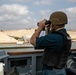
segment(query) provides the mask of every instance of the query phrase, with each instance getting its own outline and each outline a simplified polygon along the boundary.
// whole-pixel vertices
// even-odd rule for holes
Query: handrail
[[[36,54],[43,53],[43,50],[38,50],[40,51],[33,50],[35,51],[31,51],[21,52],[7,52],[8,55],[19,55],[30,54]]]
[[[19,52],[7,52],[8,55],[18,55],[31,54],[36,54],[43,53],[43,50],[34,50],[32,51]],[[71,49],[72,53],[74,51],[76,51],[76,49]]]

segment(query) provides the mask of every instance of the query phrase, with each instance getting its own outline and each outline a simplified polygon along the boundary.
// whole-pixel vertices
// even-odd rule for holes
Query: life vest
[[[63,37],[63,45],[62,49],[60,53],[60,57],[59,57],[57,62],[55,66],[57,68],[62,68],[66,65],[67,59],[70,53],[71,45],[71,38],[68,33],[60,32],[55,32],[62,35]]]
[[[43,59],[42,63],[45,65],[50,66],[48,67],[59,68],[63,68],[66,64],[68,56],[70,52],[71,46],[71,39],[68,33],[65,33],[61,31],[55,31],[57,32],[53,32],[53,34],[58,34],[63,36],[63,45],[62,50],[58,50],[60,51],[56,53],[57,52],[49,52],[49,54],[47,49],[44,50]],[[47,59],[48,57],[49,59],[50,60]],[[50,49],[49,51],[51,51]]]

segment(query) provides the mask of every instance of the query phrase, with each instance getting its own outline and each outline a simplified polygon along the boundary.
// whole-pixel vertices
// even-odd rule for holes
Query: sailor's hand
[[[42,28],[46,27],[45,26],[46,19],[43,19],[45,20],[40,20],[42,21],[38,22],[38,27]]]

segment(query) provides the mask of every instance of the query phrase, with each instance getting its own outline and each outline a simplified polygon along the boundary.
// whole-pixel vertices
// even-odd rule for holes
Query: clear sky
[[[51,13],[57,11],[62,11],[66,13],[68,17],[68,24],[66,26],[67,29],[76,30],[76,0],[0,0],[0,30],[7,30],[22,29],[29,28],[33,28],[37,27],[37,22],[43,19],[47,19],[48,20]]]

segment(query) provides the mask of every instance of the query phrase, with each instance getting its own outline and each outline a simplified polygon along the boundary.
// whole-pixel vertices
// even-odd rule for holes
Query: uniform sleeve
[[[44,49],[44,42],[45,44],[44,40],[44,36],[40,36],[42,37],[36,38],[36,44],[35,49]]]
[[[61,35],[55,35],[57,34],[54,35],[50,34],[48,35],[47,35],[36,38],[36,44],[35,49],[39,49],[50,48],[56,48],[61,47],[63,43],[63,39]]]

